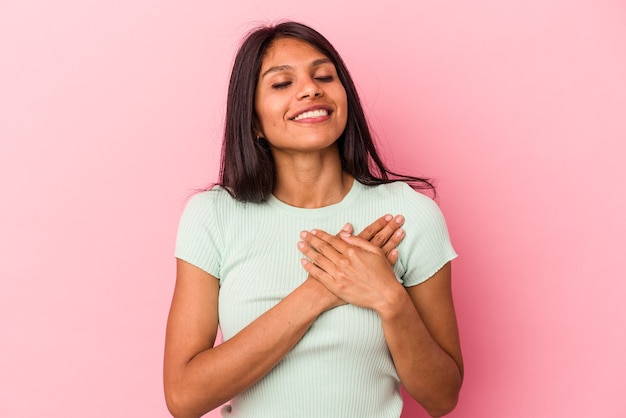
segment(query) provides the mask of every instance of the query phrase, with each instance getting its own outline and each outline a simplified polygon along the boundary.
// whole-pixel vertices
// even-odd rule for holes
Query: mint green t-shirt
[[[303,255],[296,249],[300,231],[318,228],[334,235],[349,221],[357,233],[384,214],[403,214],[405,237],[398,247],[400,257],[394,268],[398,280],[405,286],[414,286],[428,279],[456,255],[450,241],[444,218],[435,202],[401,182],[377,186],[366,186],[355,181],[349,192],[340,203],[317,209],[306,209],[290,206],[273,197],[263,203],[243,203],[235,200],[220,187],[196,195],[190,200],[181,217],[176,245],[176,256],[208,272],[220,280],[219,307],[219,321],[224,341],[228,340],[295,289],[306,279],[307,274],[299,262]],[[300,417],[317,418],[341,417],[396,418],[401,414],[402,400],[399,390],[400,383],[384,338],[380,319],[374,311],[350,305],[344,305],[321,314],[298,344],[260,381],[234,398],[222,411],[223,417],[286,418]]]

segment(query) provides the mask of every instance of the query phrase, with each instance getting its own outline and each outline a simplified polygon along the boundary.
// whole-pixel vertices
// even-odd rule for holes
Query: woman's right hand
[[[379,218],[362,230],[358,236],[381,248],[386,256],[388,261],[391,266],[395,264],[398,258],[398,252],[396,248],[405,236],[404,230],[400,229],[404,222],[404,217],[400,215],[393,216],[388,214]],[[327,310],[346,304],[344,300],[338,297],[324,286],[318,281],[309,276],[307,280],[310,281],[309,285],[319,287],[320,295],[320,300]],[[350,223],[346,223],[340,232],[353,233],[353,227]]]

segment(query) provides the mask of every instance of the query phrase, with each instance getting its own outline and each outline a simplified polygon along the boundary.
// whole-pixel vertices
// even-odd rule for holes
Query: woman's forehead
[[[325,63],[333,63],[328,57],[313,46],[308,42],[293,38],[279,38],[271,43],[266,50],[261,63],[261,73],[263,73],[272,67],[280,67],[280,69],[288,69],[297,65],[319,65]]]

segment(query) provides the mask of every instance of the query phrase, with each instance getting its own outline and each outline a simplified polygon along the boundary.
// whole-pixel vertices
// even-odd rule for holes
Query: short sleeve
[[[187,204],[180,219],[176,241],[175,256],[197,267],[218,278],[220,277],[220,266],[222,243],[215,205],[216,191],[206,191],[192,197]]]
[[[406,232],[405,238],[398,248],[400,253],[399,261],[403,266],[404,273],[400,278],[405,288],[422,283],[432,276],[448,262],[457,257],[456,253],[451,243],[445,219],[438,205],[430,198],[413,190],[410,186],[403,184],[403,197],[405,222],[403,228]]]

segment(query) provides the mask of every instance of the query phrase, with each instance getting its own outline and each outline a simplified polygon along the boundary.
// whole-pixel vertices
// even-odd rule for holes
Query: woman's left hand
[[[350,304],[375,310],[380,317],[386,341],[399,377],[406,391],[423,406],[433,416],[441,416],[451,411],[456,404],[463,377],[463,366],[456,319],[454,311],[450,281],[451,273],[449,262],[424,283],[405,289],[397,279],[382,249],[360,237],[342,233],[338,238],[319,230],[301,233],[302,240],[297,246],[308,259],[301,260],[310,277],[317,280],[339,298]]]
[[[398,282],[390,264],[381,248],[360,237],[343,233],[336,237],[318,229],[310,232],[304,230],[301,234],[302,241],[298,243],[298,248],[308,259],[303,259],[302,264],[305,270],[338,297],[351,304],[362,307],[372,309],[378,312],[386,307],[395,300],[398,291],[403,290],[402,285]]]

